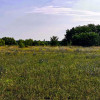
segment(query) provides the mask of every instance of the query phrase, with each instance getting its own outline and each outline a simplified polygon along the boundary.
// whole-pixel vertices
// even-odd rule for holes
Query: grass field
[[[87,48],[79,47],[36,47],[20,48],[12,46],[13,47],[0,47],[0,100],[100,100],[100,47],[85,47]]]

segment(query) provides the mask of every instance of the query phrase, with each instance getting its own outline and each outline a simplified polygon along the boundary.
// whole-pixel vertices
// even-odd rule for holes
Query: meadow
[[[2,46],[4,47],[0,47],[0,100],[100,100],[100,47],[76,47],[72,46],[64,47],[45,47],[35,46],[24,48],[19,48],[16,46]]]

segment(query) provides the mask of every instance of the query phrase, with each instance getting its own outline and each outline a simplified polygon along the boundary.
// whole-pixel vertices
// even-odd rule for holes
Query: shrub
[[[51,46],[58,46],[59,45],[58,38],[57,36],[54,36],[50,38],[50,42]]]
[[[18,46],[21,48],[25,47],[24,40],[20,40],[22,39],[18,40]]]
[[[89,33],[81,33],[73,36],[72,39],[72,44],[74,45],[87,46],[99,45],[99,35],[97,33],[91,32]]]
[[[19,47],[21,48],[25,47],[24,43],[20,42],[22,43],[19,43]]]
[[[66,46],[67,44],[67,40],[66,39],[62,39],[62,41],[60,43],[61,46]]]
[[[0,46],[4,46],[5,45],[5,41],[2,39],[0,39]]]
[[[32,46],[33,44],[33,40],[31,39],[26,39],[25,42],[24,41],[26,48],[28,46]]]
[[[4,37],[2,39],[5,41],[5,45],[16,45],[16,42],[14,38],[8,37]]]

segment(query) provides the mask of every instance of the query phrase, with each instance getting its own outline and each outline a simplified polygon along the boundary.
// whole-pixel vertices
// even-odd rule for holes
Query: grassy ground
[[[10,47],[0,47],[0,100],[50,100],[100,100],[100,47],[90,47],[85,48],[79,47],[30,47],[26,48]]]

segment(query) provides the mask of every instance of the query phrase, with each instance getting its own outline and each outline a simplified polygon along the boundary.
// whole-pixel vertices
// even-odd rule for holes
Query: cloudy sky
[[[34,40],[49,40],[51,36],[58,36],[60,41],[63,38],[67,28],[68,29],[69,29],[75,26],[81,25],[85,25],[90,23],[99,24],[100,24],[100,0],[0,0],[0,38],[4,37],[5,36],[14,37],[16,40],[21,38],[22,39],[26,39],[31,38]]]

